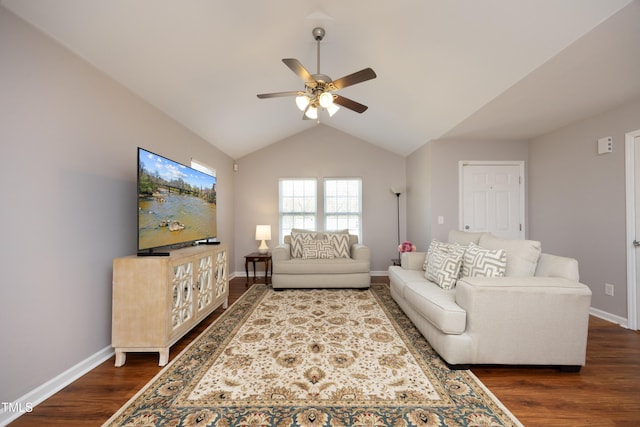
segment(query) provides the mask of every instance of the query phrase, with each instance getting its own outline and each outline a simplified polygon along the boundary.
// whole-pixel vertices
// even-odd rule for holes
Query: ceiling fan
[[[320,43],[325,35],[325,29],[317,27],[312,30],[312,34],[317,43],[317,74],[311,74],[297,59],[287,58],[282,60],[293,72],[301,78],[305,85],[305,90],[260,94],[256,96],[261,99],[278,97],[295,96],[297,106],[303,113],[303,119],[317,119],[319,110],[325,108],[331,117],[341,106],[362,114],[369,107],[340,95],[333,93],[346,87],[375,78],[377,74],[370,68],[366,68],[333,81],[329,76],[320,73]]]

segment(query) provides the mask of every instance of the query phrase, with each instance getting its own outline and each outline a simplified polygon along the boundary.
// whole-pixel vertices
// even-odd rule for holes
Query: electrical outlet
[[[605,294],[610,296],[614,296],[614,286],[613,284],[605,283]]]

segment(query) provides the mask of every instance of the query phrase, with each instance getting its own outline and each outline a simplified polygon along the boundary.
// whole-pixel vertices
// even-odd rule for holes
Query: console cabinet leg
[[[124,365],[126,361],[126,352],[122,350],[116,349],[115,352],[115,367],[120,367]]]
[[[169,357],[169,347],[162,349],[159,350],[159,366],[164,366],[168,363]]]

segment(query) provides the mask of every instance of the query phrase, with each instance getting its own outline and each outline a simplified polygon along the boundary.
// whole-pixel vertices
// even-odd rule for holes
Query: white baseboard
[[[628,328],[628,319],[607,312],[591,307],[589,311],[591,315],[613,323],[619,324],[621,327]]]
[[[384,271],[371,271],[371,276],[385,276],[389,275],[387,270],[382,270]],[[230,274],[230,279],[232,279],[236,277],[240,277],[244,278],[245,276],[245,272],[233,272],[231,273]],[[264,271],[260,272],[262,275],[258,274],[257,278],[264,277]],[[251,274],[251,278],[253,277]]]
[[[5,426],[25,413],[32,411],[34,407],[107,360],[114,355],[114,351],[112,347],[108,346],[94,354],[50,380],[12,402],[3,402],[0,408],[0,426]]]
[[[372,271],[370,272],[371,276],[388,276],[388,271],[386,270],[382,270],[384,271]]]

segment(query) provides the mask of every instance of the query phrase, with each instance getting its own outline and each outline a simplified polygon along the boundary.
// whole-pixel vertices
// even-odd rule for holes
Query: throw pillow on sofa
[[[471,242],[465,252],[463,258],[462,270],[461,277],[501,277],[505,276],[507,265],[507,257],[506,252],[502,249],[492,250],[481,247]]]
[[[332,244],[335,251],[335,256],[338,258],[350,258],[349,235],[348,233],[333,233],[329,232],[324,234],[328,240]]]
[[[427,271],[430,256],[437,251],[444,251],[448,252],[452,248],[454,247],[455,243],[448,243],[439,241],[435,239],[432,240],[426,253],[424,262],[422,267],[423,271]]]
[[[304,259],[331,259],[335,258],[335,251],[334,246],[327,238],[322,240],[313,240],[305,241],[302,245],[303,252],[302,257]]]
[[[317,232],[300,231],[292,230],[291,233],[291,258],[303,258],[303,244],[316,239]]]
[[[425,273],[425,277],[445,290],[449,290],[454,288],[459,277],[462,262],[466,247],[456,244],[447,244],[443,245],[436,245],[429,257],[427,264],[427,269]]]

